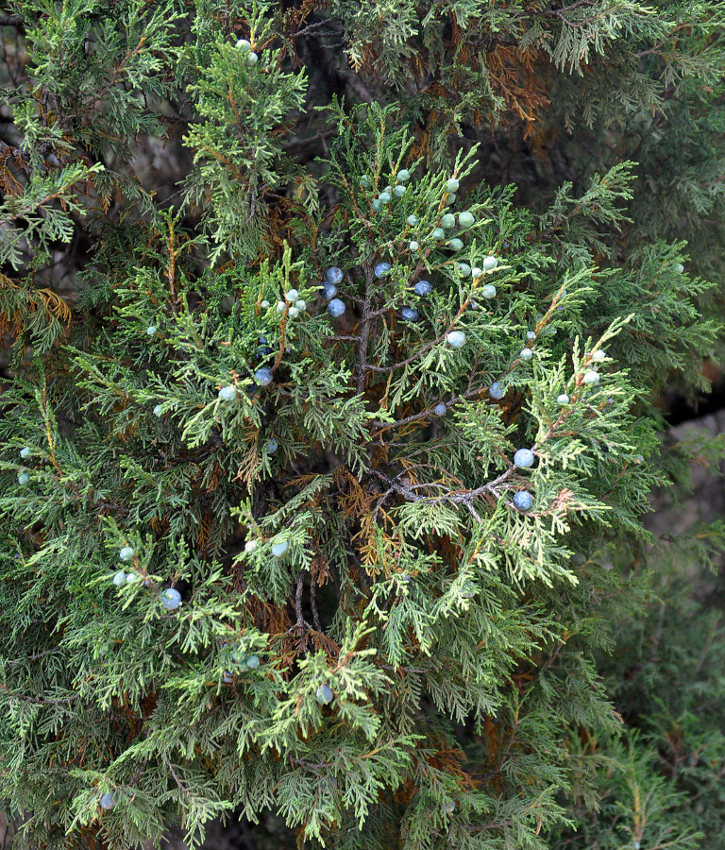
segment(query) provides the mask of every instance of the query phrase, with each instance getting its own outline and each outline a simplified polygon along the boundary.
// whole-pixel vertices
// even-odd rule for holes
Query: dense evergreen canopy
[[[254,824],[268,810],[289,827],[287,846],[481,850],[725,848],[723,621],[691,588],[715,564],[724,526],[699,524],[673,539],[655,540],[641,525],[653,487],[683,481],[690,457],[717,464],[723,439],[667,443],[658,398],[668,384],[693,401],[709,389],[708,370],[722,356],[725,4],[708,0],[443,0],[304,0],[14,0],[0,16],[3,90],[0,94],[0,326],[4,353],[0,416],[0,801],[19,826],[17,848],[131,849],[179,822],[197,846],[209,819],[234,813]]]

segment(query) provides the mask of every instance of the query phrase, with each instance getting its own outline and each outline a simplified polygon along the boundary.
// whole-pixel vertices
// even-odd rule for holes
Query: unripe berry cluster
[[[232,683],[234,674],[246,671],[252,671],[258,669],[261,663],[260,657],[255,653],[248,654],[239,649],[234,649],[229,652],[229,669],[225,670],[223,678],[223,682]]]

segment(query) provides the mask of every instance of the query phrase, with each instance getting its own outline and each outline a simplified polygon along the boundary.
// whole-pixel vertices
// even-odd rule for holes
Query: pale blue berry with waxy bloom
[[[407,217],[406,221],[407,223],[410,227],[414,227],[418,225],[419,221],[419,218],[414,214],[412,214]]]
[[[444,416],[447,411],[447,407],[445,403],[441,402],[435,406],[434,411],[435,415],[439,417]]]
[[[389,204],[392,199],[392,195],[388,192],[384,192],[379,195],[378,199],[380,203],[385,205]]]
[[[426,280],[420,280],[415,284],[413,288],[415,293],[419,296],[423,297],[427,296],[431,293],[433,288],[431,283]]]
[[[168,588],[161,592],[160,597],[162,603],[166,609],[172,611],[178,609],[181,603],[181,595],[179,591],[174,588]]]
[[[373,209],[373,210],[377,212],[381,210],[383,206],[382,201],[381,202],[378,198],[372,200],[371,205]]]
[[[471,268],[468,264],[464,263],[458,263],[457,268],[460,276],[464,277],[469,275],[471,272]]]
[[[473,214],[468,211],[464,211],[459,213],[458,217],[459,227],[466,229],[472,226],[475,220]]]
[[[475,279],[479,278],[483,274],[482,270],[478,267],[473,267],[471,270],[471,277]]]
[[[419,318],[419,313],[417,309],[408,306],[404,306],[401,311],[401,316],[404,321],[416,322]]]
[[[570,400],[569,396],[567,394],[563,393],[557,396],[557,403],[564,405],[569,404]]]
[[[591,360],[594,362],[602,362],[607,356],[605,351],[601,349],[597,349],[592,353]]]
[[[233,683],[233,673],[225,669],[222,680],[225,683]]]
[[[466,336],[464,332],[460,331],[453,331],[447,334],[446,341],[452,348],[457,349],[462,348],[465,344],[466,340]]]
[[[327,281],[322,284],[322,290],[325,298],[328,300],[332,299],[337,293],[338,289],[335,285]]]
[[[476,588],[473,582],[466,580],[461,587],[460,591],[460,595],[465,599],[473,599],[476,594]]]
[[[126,575],[126,584],[133,584],[139,581],[140,577],[138,574],[134,573],[130,573]]]
[[[291,306],[288,313],[289,317],[293,319],[298,317],[300,312],[297,306]]]
[[[135,551],[132,547],[126,546],[120,549],[119,556],[120,560],[125,561],[129,561],[134,557]]]
[[[337,318],[343,315],[346,311],[346,307],[343,301],[337,298],[333,298],[328,305],[328,312],[333,318]]]
[[[273,556],[277,557],[281,557],[286,554],[289,548],[289,543],[285,540],[273,544],[271,549]]]
[[[245,542],[244,549],[247,552],[251,552],[255,550],[258,546],[258,542],[254,539],[250,539]]]
[[[494,255],[489,255],[483,259],[483,266],[484,270],[489,271],[495,269],[498,265],[498,260]]]
[[[251,49],[251,44],[247,39],[241,38],[236,42],[236,46],[242,53],[248,53]]]
[[[235,386],[231,385],[226,386],[221,388],[218,392],[218,398],[224,401],[231,401],[235,399],[237,395],[237,391]]]
[[[407,190],[407,186],[398,185],[393,188],[393,195],[399,198],[403,196]]]
[[[295,288],[288,290],[285,294],[285,298],[287,302],[293,303],[297,301],[299,297],[299,293]]]
[[[535,456],[531,449],[525,448],[520,448],[515,453],[513,459],[514,465],[519,468],[528,468],[534,465]]]
[[[328,705],[334,700],[334,694],[331,688],[326,684],[322,684],[317,688],[316,697],[317,702],[324,705]]]
[[[270,306],[270,302],[265,299],[260,302],[260,308],[263,309],[268,309]]]
[[[533,331],[528,331],[526,336],[528,341],[532,341],[536,339],[536,333]]]
[[[298,300],[295,305],[299,312],[302,312],[306,310],[307,305],[305,300],[303,299],[298,299]]]
[[[499,382],[493,382],[489,390],[489,396],[495,400],[499,400],[503,398],[505,394],[505,392],[503,388]]]
[[[521,360],[526,361],[530,361],[533,357],[533,352],[530,348],[526,347],[520,351],[519,356]]]
[[[272,383],[274,378],[272,370],[267,367],[261,367],[255,371],[254,376],[257,382],[263,387],[265,387]]]
[[[584,384],[589,385],[593,385],[598,384],[600,380],[600,376],[597,372],[593,370],[588,370],[584,375],[582,380]]]
[[[456,198],[456,194],[448,194],[445,200],[445,205],[447,206],[451,206],[455,204]]]
[[[397,174],[397,179],[402,182],[406,182],[410,180],[410,172],[406,169],[401,169]]]
[[[103,794],[100,800],[100,804],[101,808],[105,810],[109,810],[114,807],[117,801],[117,796],[114,792]]]
[[[246,665],[248,669],[257,669],[260,665],[260,660],[258,655],[254,654],[249,656],[246,660]]]
[[[146,328],[146,334],[150,336],[152,336],[156,334],[157,329],[155,325],[151,325]]]
[[[675,272],[682,274],[684,271],[684,267],[681,263],[677,263],[674,267]]]
[[[372,181],[371,177],[367,175],[363,175],[358,182],[364,187],[369,188],[372,186]]]
[[[445,187],[445,191],[450,194],[450,193],[454,193],[458,191],[460,185],[459,181],[455,178],[451,178],[446,182]]]
[[[455,809],[455,801],[449,800],[443,804],[443,808],[444,812],[448,813],[452,813]]]
[[[451,239],[447,242],[449,248],[450,248],[454,251],[459,251],[463,249],[464,244],[461,239],[456,238]]]
[[[258,55],[254,52],[250,52],[247,56],[247,60],[248,64],[253,65],[257,63],[258,59]]]
[[[384,277],[390,272],[391,268],[391,264],[387,262],[379,262],[374,268],[374,273],[375,277],[379,279]]]
[[[112,580],[114,585],[117,587],[120,587],[124,585],[126,581],[126,573],[123,571],[117,571],[114,575]]]
[[[279,300],[276,308],[278,313],[284,313],[287,309],[287,305],[285,301]]]
[[[521,511],[526,511],[530,510],[533,504],[533,496],[527,491],[523,490],[516,493],[513,497],[513,503],[516,508]]]
[[[495,285],[489,284],[483,287],[481,291],[482,296],[487,299],[492,299],[496,297],[497,291]]]
[[[433,239],[437,241],[443,241],[446,237],[445,230],[444,232],[443,228],[438,227],[433,230],[432,235]]]
[[[455,225],[455,215],[450,213],[445,213],[441,218],[440,223],[443,228],[447,230],[452,229]]]
[[[272,453],[276,452],[278,448],[279,444],[277,438],[271,438],[267,440],[266,447],[267,452]]]
[[[411,241],[409,244],[409,250],[412,252],[417,252],[419,249],[419,243],[416,241]]]
[[[19,454],[22,459],[27,459],[32,453],[32,451],[30,447],[25,447],[20,450]]]
[[[343,277],[343,272],[341,268],[333,266],[327,269],[326,274],[326,280],[333,284],[338,284],[342,281]]]

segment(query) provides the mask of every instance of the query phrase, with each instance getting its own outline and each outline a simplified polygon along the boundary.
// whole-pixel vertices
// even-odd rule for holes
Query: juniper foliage
[[[720,456],[722,441],[664,449],[657,395],[673,379],[693,398],[710,388],[701,364],[721,351],[722,249],[722,4],[585,0],[573,4],[379,1],[278,4],[245,0],[16,0],[2,17],[5,135],[0,147],[0,326],[9,352],[0,423],[0,624],[0,800],[19,825],[17,848],[127,848],[160,841],[169,824],[182,823],[190,846],[200,845],[209,819],[235,814],[254,824],[270,809],[308,846],[432,848],[717,847],[725,810],[721,798],[722,620],[688,600],[683,571],[716,566],[722,528],[695,528],[678,549],[653,541],[640,522],[653,487],[680,479],[689,456]],[[333,319],[322,284],[332,267],[345,310]],[[511,461],[517,448],[532,448],[536,464],[522,470]],[[535,496],[531,510],[516,509],[512,496],[523,489]],[[180,608],[163,590],[180,591]]]

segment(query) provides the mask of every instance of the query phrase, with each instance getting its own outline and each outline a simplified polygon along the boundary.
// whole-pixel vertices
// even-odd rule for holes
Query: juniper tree
[[[722,3],[588,1],[570,4],[366,2],[314,4],[149,0],[19,1],[3,17],[2,282],[0,307],[9,360],[1,398],[2,800],[21,825],[17,847],[124,848],[159,839],[177,821],[197,846],[209,819],[234,813],[253,823],[271,809],[309,846],[439,848],[694,846],[715,846],[724,814],[716,792],[723,737],[711,737],[724,684],[706,668],[722,649],[722,626],[709,614],[705,651],[698,644],[702,620],[677,593],[673,626],[653,622],[665,660],[698,659],[678,681],[698,687],[664,706],[651,681],[669,682],[652,654],[641,706],[618,675],[640,666],[628,630],[649,628],[643,611],[661,589],[651,565],[681,581],[640,524],[651,489],[678,477],[688,449],[663,450],[657,394],[673,379],[693,398],[708,389],[702,360],[716,356],[722,253],[713,236],[722,232]],[[714,560],[720,529],[695,528],[685,558],[692,567]],[[660,763],[674,716],[682,733],[673,770]],[[700,821],[687,808],[702,793],[709,807]],[[698,627],[681,642],[675,624],[692,620]],[[620,642],[633,656],[602,660]],[[717,440],[690,453],[722,451]]]

